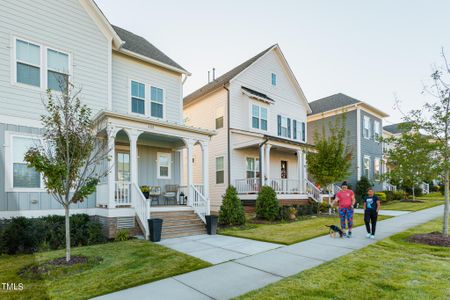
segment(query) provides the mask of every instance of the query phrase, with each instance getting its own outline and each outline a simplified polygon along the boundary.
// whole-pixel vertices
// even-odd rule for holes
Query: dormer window
[[[277,84],[277,77],[275,73],[272,73],[271,76],[271,80],[272,86],[276,86]]]

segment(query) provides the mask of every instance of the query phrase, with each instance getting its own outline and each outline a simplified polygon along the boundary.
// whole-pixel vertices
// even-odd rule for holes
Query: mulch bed
[[[416,243],[425,244],[433,246],[435,246],[450,247],[450,237],[446,237],[442,236],[442,233],[438,232],[430,232],[432,233],[422,234],[417,234],[412,236],[408,238],[408,241]]]
[[[419,200],[407,199],[403,199],[399,201],[401,202],[416,203],[423,203],[426,201]]]
[[[56,267],[67,267],[79,264],[88,264],[89,258],[85,256],[72,256],[70,261],[66,263],[66,258],[62,257],[45,262],[37,265],[33,264],[23,268],[17,274],[24,277],[27,277],[35,275],[39,277],[41,275],[49,274],[50,270],[54,269]],[[103,259],[99,257],[90,258],[97,263],[101,262]]]

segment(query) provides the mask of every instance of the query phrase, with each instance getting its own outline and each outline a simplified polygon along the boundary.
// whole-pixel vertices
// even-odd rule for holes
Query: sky
[[[433,67],[442,65],[441,48],[450,56],[450,20],[448,16],[450,1],[380,0],[374,1],[296,0],[230,0],[226,1],[204,0],[166,0],[162,1],[136,0],[95,0],[110,22],[144,37],[191,73],[184,86],[184,96],[207,83],[208,70],[215,68],[217,77],[272,45],[279,44],[306,97],[310,102],[340,92],[366,102],[384,111],[391,116],[385,120],[385,125],[401,121],[403,115],[395,106],[395,98],[400,100],[401,112],[421,107],[425,102],[435,100],[421,93],[424,84],[428,83]]]

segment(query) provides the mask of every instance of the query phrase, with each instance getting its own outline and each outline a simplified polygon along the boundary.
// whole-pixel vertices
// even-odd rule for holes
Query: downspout
[[[230,92],[229,88],[225,85],[223,85],[223,87],[227,92],[227,167],[228,171],[227,174],[228,182],[228,186],[232,185],[231,184],[231,147],[230,128]]]
[[[264,182],[263,177],[264,175],[262,171],[262,163],[263,165],[262,158],[262,151],[265,151],[261,149],[268,141],[267,137],[263,142],[259,144],[259,162],[260,180],[260,188],[262,187]]]

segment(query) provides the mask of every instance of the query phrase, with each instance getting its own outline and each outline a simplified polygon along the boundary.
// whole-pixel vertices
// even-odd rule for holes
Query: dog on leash
[[[340,238],[343,238],[344,234],[344,232],[338,226],[334,225],[324,225],[329,228],[330,228],[329,235],[330,233],[330,237],[335,238],[337,234],[338,234]]]

